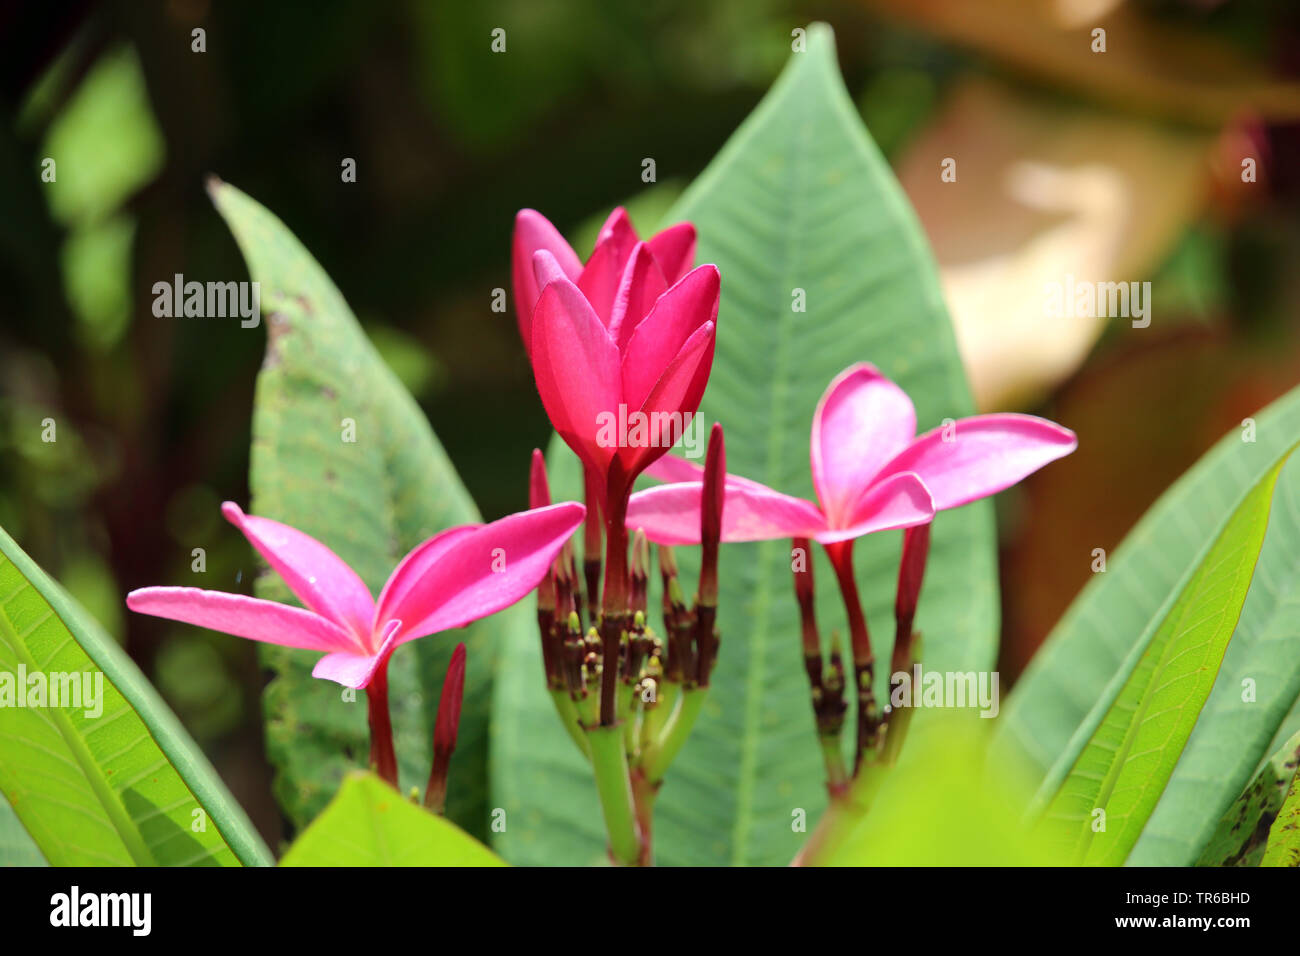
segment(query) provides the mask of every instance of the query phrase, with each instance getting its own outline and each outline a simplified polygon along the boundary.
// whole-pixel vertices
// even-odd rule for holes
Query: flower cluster
[[[695,265],[696,228],[683,222],[642,241],[621,208],[605,221],[585,264],[543,215],[524,209],[516,218],[511,259],[515,310],[540,397],[555,430],[581,462],[586,503],[552,504],[544,459],[534,451],[529,480],[530,509],[489,524],[449,528],[424,541],[398,563],[376,599],[357,574],[323,543],[285,524],[224,504],[223,511],[302,603],[302,607],[188,587],[147,587],[127,595],[130,609],[256,640],[321,653],[312,674],[368,693],[373,765],[391,782],[398,780],[386,694],[390,655],[403,643],[467,625],[536,592],[545,681],[563,725],[592,767],[615,863],[650,863],[652,810],[659,786],[700,713],[720,649],[718,555],[721,543],[790,538],[804,656],[832,796],[844,794],[852,777],[840,751],[848,678],[837,646],[825,658],[814,610],[810,542],[824,547],[846,605],[857,713],[855,774],[864,761],[891,761],[902,742],[906,716],[879,712],[872,691],[875,661],[853,569],[853,542],[871,532],[903,529],[892,667],[905,669],[920,651],[913,627],[935,514],[996,493],[1076,447],[1073,433],[1042,418],[1010,414],[974,416],[917,436],[915,410],[903,390],[868,363],[852,365],[831,382],[812,416],[810,466],[815,503],[727,472],[722,426],[713,425],[703,468],[666,453],[694,422],[712,368],[722,279],[715,265]],[[445,800],[447,767],[455,744],[466,661],[462,644],[452,658],[439,706],[426,804],[440,813]],[[673,548],[700,546],[700,573],[693,600],[684,596]],[[661,632],[648,621],[652,542],[662,585]],[[633,492],[643,472],[664,484]],[[573,537],[583,527],[581,575]]]

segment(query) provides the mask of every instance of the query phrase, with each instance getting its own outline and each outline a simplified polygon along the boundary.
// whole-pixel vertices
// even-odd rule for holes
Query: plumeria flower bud
[[[599,231],[591,257],[585,265],[555,227],[540,213],[531,209],[520,210],[516,217],[512,246],[512,278],[515,308],[522,339],[531,356],[533,313],[543,287],[536,278],[533,265],[536,254],[544,250],[553,258],[559,271],[582,290],[607,326],[620,288],[620,283],[639,241],[625,209],[619,206],[609,216]],[[649,256],[637,267],[661,277],[665,287],[674,283],[689,271],[695,256],[696,230],[691,223],[680,223],[662,231],[645,243]]]
[[[895,672],[908,668],[912,650],[913,624],[927,561],[930,537],[930,524],[922,524],[906,530],[904,536],[895,607],[896,628],[893,658],[893,668]]]
[[[701,492],[701,532],[702,558],[699,591],[699,603],[716,608],[718,600],[718,577],[717,572],[719,545],[721,541],[725,491],[725,447],[722,426],[715,422],[711,431],[707,452]]]
[[[435,725],[433,745],[433,762],[429,782],[426,790],[425,805],[434,812],[440,814],[444,811],[447,791],[447,775],[451,758],[456,746],[463,696],[466,665],[466,648],[464,643],[458,643],[453,653],[442,688]]]

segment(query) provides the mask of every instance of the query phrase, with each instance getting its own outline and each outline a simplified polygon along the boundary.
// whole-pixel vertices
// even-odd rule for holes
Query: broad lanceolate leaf
[[[1235,510],[1206,554],[1199,560],[1167,609],[1161,611],[1142,653],[1113,702],[1100,701],[1101,720],[1049,806],[1041,827],[1046,838],[1077,862],[1117,866],[1125,861],[1168,781],[1206,701],[1245,602],[1265,534],[1278,476],[1286,462],[1283,458],[1258,481]]]
[[[1109,559],[1107,572],[1093,576],[1019,681],[1002,715],[996,744],[1029,760],[1044,775],[1061,760],[1067,767],[1088,737],[1077,732],[1111,682],[1122,681],[1126,664],[1156,614],[1244,494],[1300,436],[1300,389],[1296,389],[1225,437],[1159,499]],[[1247,785],[1262,761],[1300,727],[1300,655],[1295,651],[1300,634],[1300,472],[1294,464],[1283,471],[1275,491],[1275,506],[1259,559],[1259,567],[1213,691],[1167,787],[1128,861],[1138,865],[1190,865],[1199,857],[1225,812]]]
[[[816,25],[771,91],[673,210],[669,221],[691,220],[699,227],[699,260],[721,268],[722,290],[716,356],[701,411],[706,422],[720,420],[726,429],[728,470],[792,494],[812,497],[808,433],[818,398],[832,378],[855,360],[871,360],[914,397],[922,430],[970,413],[971,403],[928,250],[899,186],[862,127],[839,77],[831,30]],[[655,850],[658,862],[672,864],[784,864],[793,857],[803,838],[791,828],[792,812],[800,808],[814,821],[825,806],[823,775],[801,654],[788,541],[724,547],[721,559],[721,654],[701,719],[664,783],[656,813]],[[511,824],[497,845],[512,862],[579,862],[599,857],[604,845],[599,815],[579,808],[592,806],[590,777],[547,708],[534,633],[517,634],[506,657],[493,760],[495,804],[509,809]],[[918,626],[925,634],[927,668],[980,671],[994,664],[997,618],[993,531],[988,504],[976,504],[938,517]],[[860,542],[855,555],[878,659],[890,659],[893,590],[902,535],[888,532]],[[847,630],[834,579],[818,552],[818,607],[824,633]],[[694,555],[680,554],[686,582]],[[877,691],[883,697],[888,676],[882,666]]]
[[[369,866],[500,866],[505,864],[482,844],[452,823],[416,805],[372,773],[348,774],[338,793],[323,812],[290,847],[280,864],[284,866],[327,866],[346,867]]]
[[[267,314],[267,353],[257,384],[251,456],[252,513],[283,521],[322,540],[354,568],[375,594],[401,558],[413,546],[447,526],[479,521],[476,509],[419,408],[375,352],[337,288],[285,226],[262,206],[228,184],[214,183],[210,192],[243,251]],[[364,693],[347,694],[336,684],[309,676],[317,654],[263,645],[261,658],[277,675],[265,694],[268,751],[278,770],[276,793],[290,820],[302,827],[324,808],[347,770],[366,765],[368,738]],[[389,689],[403,786],[423,785],[429,770],[438,692],[456,640],[466,640],[469,664],[459,742],[450,772],[449,815],[472,832],[484,833],[486,818],[486,730],[494,631],[509,611],[462,634],[436,636],[399,647],[391,660]],[[281,601],[294,600],[279,578],[267,573],[257,582],[258,595]]]
[[[269,865],[272,858],[253,827],[187,733],[122,650],[0,528],[0,790],[46,861],[54,865]]]
[[[1218,827],[1197,862],[1198,866],[1258,866],[1263,856],[1270,826],[1277,816],[1300,764],[1300,733],[1296,733],[1265,763],[1251,783],[1220,821]]]

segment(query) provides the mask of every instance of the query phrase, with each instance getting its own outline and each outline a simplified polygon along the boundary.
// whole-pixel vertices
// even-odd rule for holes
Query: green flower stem
[[[629,759],[635,758],[638,747],[639,716],[636,709],[635,687],[624,682],[620,682],[617,692],[617,703],[618,717],[622,727],[625,750]]]
[[[850,784],[840,796],[832,801],[807,841],[792,861],[791,866],[814,866],[827,847],[836,845],[847,837],[850,832],[869,811],[893,768],[872,757],[863,762]]]
[[[652,833],[654,806],[660,784],[648,781],[641,769],[632,770],[631,783],[634,800],[634,808],[640,828],[642,844],[640,865],[653,866]]]
[[[896,763],[905,739],[907,731],[911,721],[913,708],[909,707],[902,707],[893,709],[885,726],[885,737],[880,756],[880,762],[888,766]]]
[[[833,801],[847,792],[850,781],[841,746],[841,733],[819,733],[819,739],[826,771],[828,792]]]
[[[641,768],[650,784],[659,783],[689,736],[697,719],[707,692],[707,688],[691,687],[683,691],[680,703],[658,741],[653,741],[642,757]]]
[[[590,748],[579,719],[576,705],[567,690],[557,689],[551,689],[549,693],[563,725],[584,756],[590,757]]]
[[[661,680],[656,689],[657,698],[654,707],[646,709],[642,723],[641,734],[641,748],[643,752],[648,751],[662,739],[664,731],[674,715],[681,696],[681,683]]]
[[[609,839],[609,851],[614,862],[621,865],[638,865],[641,857],[641,841],[621,729],[617,726],[602,725],[586,729],[598,793]]]

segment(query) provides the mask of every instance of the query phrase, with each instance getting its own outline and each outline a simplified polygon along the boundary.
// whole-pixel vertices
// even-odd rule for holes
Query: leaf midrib
[[[766,674],[770,616],[767,612],[774,585],[772,581],[772,558],[776,542],[765,542],[759,546],[759,572],[753,620],[757,626],[749,636],[750,662],[744,685],[744,730],[741,741],[735,819],[732,830],[732,865],[743,866],[748,862],[748,837],[753,827],[753,807],[756,785],[763,691]],[[786,359],[793,313],[777,307],[776,321],[778,346],[775,350],[776,370],[769,393],[769,423],[782,420],[788,392],[788,365]],[[774,291],[793,287],[794,236],[799,230],[800,203],[792,203],[788,229],[781,232],[785,247],[780,258],[785,264],[781,282],[774,284]],[[789,194],[794,194],[804,179],[807,136],[793,135],[787,179],[794,185]],[[783,457],[785,428],[769,427],[765,473],[769,476],[775,474]],[[790,95],[788,88],[781,100],[772,102],[771,112]],[[755,121],[749,136],[754,137],[763,126]]]

